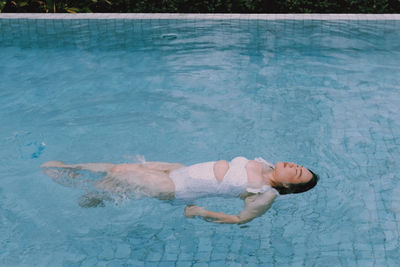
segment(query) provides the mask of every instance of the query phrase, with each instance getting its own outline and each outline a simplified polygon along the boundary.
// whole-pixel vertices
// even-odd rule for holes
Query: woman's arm
[[[194,218],[192,217],[198,216],[207,221],[217,223],[240,223],[240,219],[239,216],[235,215],[229,215],[222,212],[217,212],[209,211],[199,206],[194,206],[190,205],[185,208],[185,216],[189,218]]]
[[[204,219],[204,220],[216,223],[239,224],[246,223],[263,214],[270,208],[276,196],[275,192],[269,191],[262,194],[258,194],[249,196],[244,199],[245,205],[242,211],[237,215],[230,215],[220,212],[215,212],[206,210],[202,207],[196,206],[187,206],[185,209],[185,217],[192,218],[198,216]]]

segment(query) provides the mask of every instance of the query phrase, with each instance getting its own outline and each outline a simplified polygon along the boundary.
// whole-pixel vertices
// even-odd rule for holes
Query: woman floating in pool
[[[222,196],[241,197],[244,201],[244,208],[238,215],[230,215],[220,212],[212,212],[198,206],[188,205],[185,209],[185,216],[191,218],[197,216],[216,223],[246,223],[263,214],[268,210],[276,197],[280,194],[287,194],[304,192],[312,188],[317,184],[318,178],[312,171],[293,163],[279,162],[274,166],[261,158],[250,160],[243,157],[236,157],[230,163],[224,160],[196,164],[186,167],[177,163],[155,162],[147,162],[135,164],[116,164],[105,163],[67,164],[57,161],[51,161],[42,165],[43,168],[59,168],[73,171],[86,170],[93,172],[105,173],[104,177],[96,183],[96,188],[110,192],[119,192],[122,187],[125,192],[140,192],[147,196],[162,199],[193,199],[208,196]]]

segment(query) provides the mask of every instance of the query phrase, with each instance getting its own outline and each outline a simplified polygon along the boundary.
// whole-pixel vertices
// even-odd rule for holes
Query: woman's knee
[[[139,166],[140,167],[138,164],[118,164],[111,168],[110,172],[113,173],[127,172],[132,171],[138,170]]]

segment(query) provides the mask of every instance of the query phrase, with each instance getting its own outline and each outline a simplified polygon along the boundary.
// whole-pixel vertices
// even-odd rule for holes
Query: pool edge
[[[227,20],[374,20],[372,21],[381,20],[400,20],[400,14],[203,14],[181,13],[81,13],[77,14],[63,13],[0,13],[0,19],[134,19],[138,20],[143,19],[157,19],[161,20],[166,19],[179,19],[183,20],[188,19]]]

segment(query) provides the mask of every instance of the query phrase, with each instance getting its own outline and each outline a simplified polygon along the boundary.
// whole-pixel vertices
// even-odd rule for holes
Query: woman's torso
[[[181,168],[170,173],[170,177],[173,181],[175,185],[175,198],[196,198],[206,196],[238,196],[247,191],[252,192],[262,188],[265,184],[262,174],[263,164],[254,160],[249,160],[243,157],[236,157],[230,162],[222,161],[201,163]]]

